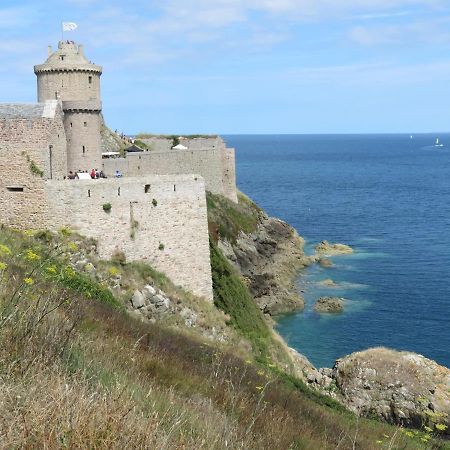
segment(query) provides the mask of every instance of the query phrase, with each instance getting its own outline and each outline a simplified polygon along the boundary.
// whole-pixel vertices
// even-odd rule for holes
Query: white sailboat
[[[444,145],[439,142],[439,138],[436,139],[435,147],[444,147],[442,146]]]

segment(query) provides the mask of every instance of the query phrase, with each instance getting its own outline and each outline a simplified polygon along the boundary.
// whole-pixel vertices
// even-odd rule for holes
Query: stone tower
[[[100,169],[102,164],[100,130],[101,132],[102,119],[101,112],[100,77],[102,73],[102,67],[96,65],[87,60],[83,52],[83,47],[71,41],[61,41],[54,53],[50,46],[48,50],[49,56],[45,63],[34,67],[34,71],[37,77],[38,97],[39,102],[57,99],[61,100],[64,113],[64,124],[67,141],[67,166],[69,171],[88,170],[95,168]]]

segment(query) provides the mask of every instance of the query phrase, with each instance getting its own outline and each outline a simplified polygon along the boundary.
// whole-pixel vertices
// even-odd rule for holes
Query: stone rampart
[[[224,195],[231,200],[237,202],[234,161],[234,149],[228,149],[224,147],[196,150],[178,150],[157,152],[152,151],[137,153],[129,153],[126,158],[108,159],[103,160],[103,168],[106,173],[111,176],[118,170],[125,176],[139,176],[149,174],[161,175],[168,174],[185,174],[196,173],[202,176],[205,181],[206,189],[216,194]]]
[[[46,183],[46,194],[49,204],[50,220],[49,229],[58,229],[66,225],[83,235],[94,238],[98,241],[98,249],[101,257],[110,258],[114,253],[124,251],[128,261],[145,261],[168,276],[173,282],[194,293],[212,300],[212,288],[205,190],[204,180],[196,174],[184,176],[150,176],[130,178],[80,181],[80,180],[50,181]],[[103,207],[107,204],[111,205],[110,212],[104,211]]]

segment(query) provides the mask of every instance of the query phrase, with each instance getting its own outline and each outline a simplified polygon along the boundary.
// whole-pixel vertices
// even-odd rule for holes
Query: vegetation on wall
[[[241,231],[248,234],[256,230],[262,210],[242,193],[238,193],[238,205],[225,197],[207,192],[207,204],[210,235],[214,242],[217,242],[220,237],[231,242],[235,242]]]
[[[152,148],[147,144],[141,140],[137,139],[135,139],[134,144],[139,147],[145,150],[151,150]]]
[[[110,212],[112,208],[112,207],[111,203],[104,203],[102,207],[105,212]]]
[[[164,139],[170,139],[172,140],[177,139],[181,136],[180,135],[163,135],[153,134],[142,132],[136,135],[137,140],[138,139],[149,139],[153,138]],[[195,134],[191,135],[185,135],[181,137],[183,137],[188,139],[205,138],[203,139],[212,138],[216,138],[219,136],[217,135],[210,135]]]
[[[29,168],[32,174],[42,177],[44,176],[44,171],[38,167],[34,160],[32,160],[28,154],[25,153],[27,152],[22,152],[22,155],[26,157],[26,159],[29,164]]]

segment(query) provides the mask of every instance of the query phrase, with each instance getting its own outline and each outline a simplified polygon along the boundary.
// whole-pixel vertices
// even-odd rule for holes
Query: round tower
[[[65,42],[61,41],[54,53],[49,46],[49,56],[45,63],[34,67],[34,71],[37,77],[38,101],[43,102],[47,100],[61,99],[64,112],[64,123],[67,140],[67,166],[70,171],[89,170],[93,168],[101,169],[101,137],[100,133],[102,124],[101,111],[100,79],[103,68],[88,61],[84,55],[82,46],[70,41]]]

